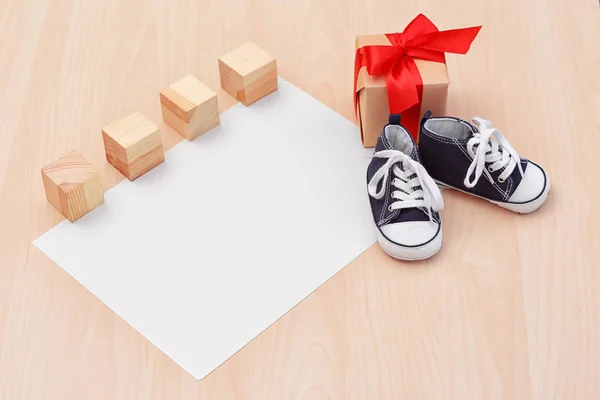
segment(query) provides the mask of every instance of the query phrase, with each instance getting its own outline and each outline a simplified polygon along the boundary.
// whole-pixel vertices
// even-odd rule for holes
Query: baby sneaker
[[[521,158],[501,132],[491,126],[491,122],[478,117],[473,119],[473,125],[461,119],[450,117],[439,117],[429,118],[429,111],[422,120],[419,148],[423,163],[429,173],[441,187],[456,189],[481,198],[516,213],[529,213],[535,211],[546,201],[550,188],[550,181],[544,169],[533,161]]]
[[[377,230],[378,243],[385,253],[395,258],[403,260],[419,260],[429,258],[438,252],[442,244],[442,227],[439,212],[444,206],[442,195],[438,187],[421,164],[416,144],[406,129],[400,125],[400,115],[390,115],[390,124],[385,126],[378,140],[373,157],[367,171],[368,191],[372,213]]]

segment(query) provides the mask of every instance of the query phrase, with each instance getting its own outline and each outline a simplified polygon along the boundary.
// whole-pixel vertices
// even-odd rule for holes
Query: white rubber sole
[[[421,246],[415,247],[407,247],[399,245],[390,241],[377,229],[377,239],[380,247],[385,253],[394,258],[406,261],[414,261],[427,259],[433,256],[441,249],[442,243],[442,229],[440,226],[440,230],[435,238],[431,241]]]
[[[548,197],[551,185],[549,177],[546,175],[546,185],[542,194],[536,199],[526,203],[512,203],[490,200],[448,185],[436,180],[435,181],[441,189],[451,189],[476,197],[483,199],[500,207],[519,214],[526,214],[535,211],[542,206]]]

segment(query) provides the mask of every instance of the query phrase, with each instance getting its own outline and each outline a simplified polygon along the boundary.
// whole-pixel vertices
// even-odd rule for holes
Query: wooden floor
[[[468,399],[600,399],[600,214],[598,210],[600,142],[600,14],[598,0],[418,0],[301,0],[160,0],[148,1],[0,0],[0,399]],[[194,73],[216,91],[219,87],[216,56],[250,39],[277,57],[280,75],[353,121],[352,94],[353,47],[355,34],[399,31],[420,11],[445,29],[484,24],[468,56],[448,56],[451,81],[449,113],[467,118],[477,115],[493,120],[521,154],[545,166],[554,184],[548,202],[538,212],[523,217],[456,193],[445,193],[444,244],[441,253],[430,261],[408,264],[390,259],[374,246],[204,380],[197,382],[33,246],[31,241],[63,219],[45,200],[40,167],[73,147],[100,168],[105,189],[123,179],[104,159],[100,127],[136,109],[161,122],[158,91],[187,73]],[[161,124],[169,148],[181,138]],[[234,104],[234,99],[220,91],[221,111]]]

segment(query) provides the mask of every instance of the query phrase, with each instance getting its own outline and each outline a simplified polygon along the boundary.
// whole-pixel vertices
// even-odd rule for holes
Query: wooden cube
[[[41,169],[47,200],[66,218],[72,222],[78,219],[104,202],[104,192],[101,183],[99,171],[76,151],[73,150]]]
[[[247,106],[275,91],[278,87],[277,78],[277,69],[276,60],[271,56],[253,43],[247,43],[219,58],[219,67],[221,86],[230,94]]]
[[[159,128],[151,121],[139,112],[134,113],[105,127],[102,131],[107,161],[111,164],[125,176],[132,181],[150,170],[164,161],[164,152]]]
[[[208,87],[193,76],[189,75],[160,92],[160,99],[163,118],[164,122],[190,141],[220,124],[217,94]]]

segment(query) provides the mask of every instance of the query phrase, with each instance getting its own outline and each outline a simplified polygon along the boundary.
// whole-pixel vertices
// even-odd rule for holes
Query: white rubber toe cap
[[[378,243],[385,253],[395,258],[402,260],[422,260],[433,256],[439,251],[442,245],[442,226],[434,222],[426,221],[412,221],[407,222],[392,224],[381,227],[381,231],[377,232]]]
[[[543,170],[536,164],[532,162],[529,162],[526,169],[524,176],[516,190],[508,200],[511,203],[524,203],[529,202],[539,197],[545,190],[547,182],[546,176]]]
[[[429,221],[411,221],[386,225],[381,228],[382,233],[391,241],[399,245],[406,246],[419,246],[428,242],[435,237],[439,230],[439,226],[437,223]]]

